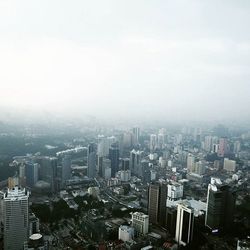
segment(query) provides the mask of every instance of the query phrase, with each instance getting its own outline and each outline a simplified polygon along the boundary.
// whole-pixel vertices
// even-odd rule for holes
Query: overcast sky
[[[9,107],[62,112],[84,113],[99,116],[148,117],[167,119],[178,119],[196,120],[250,118],[250,0],[244,0],[133,0],[98,0],[76,0],[72,1],[56,0],[26,0],[18,1],[0,0],[0,105],[5,108]]]

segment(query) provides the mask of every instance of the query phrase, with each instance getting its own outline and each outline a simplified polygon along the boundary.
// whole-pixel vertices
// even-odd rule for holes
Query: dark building
[[[223,185],[220,180],[215,178],[211,178],[211,182],[208,186],[207,203],[207,212],[206,214],[205,225],[209,228],[214,232],[223,231],[227,231],[231,227],[233,220],[233,215],[235,206],[235,202],[236,198],[235,194],[228,185]]]
[[[39,164],[31,162],[26,162],[25,165],[25,171],[26,181],[26,185],[32,188],[36,183],[38,180],[38,170]]]
[[[129,165],[130,159],[128,158],[123,158],[121,161],[121,170],[129,170]]]
[[[174,236],[176,232],[176,226],[177,212],[177,208],[175,207],[168,207],[166,213],[167,214],[166,217],[166,226],[171,235]]]
[[[50,184],[51,190],[53,192],[54,192],[58,191],[59,185],[58,173],[57,171],[58,167],[57,165],[58,159],[55,157],[42,157],[36,159],[36,162],[40,164],[39,179],[44,181]]]
[[[88,145],[87,156],[87,165],[88,167],[87,172],[87,176],[92,179],[93,178],[96,176],[96,155],[97,149],[95,144],[93,143],[92,143]]]
[[[142,160],[141,163],[141,169],[142,181],[145,183],[150,183],[151,181],[151,173],[149,165],[149,161],[145,160]]]
[[[101,156],[98,156],[97,159],[97,168],[98,166],[97,170],[98,168],[98,173],[100,177],[104,177],[103,174],[102,167],[103,169],[103,158],[105,157]]]
[[[111,161],[111,177],[115,177],[116,172],[120,171],[119,170],[119,148],[117,143],[113,143],[115,144],[112,144],[109,150],[109,158]]]
[[[166,218],[166,203],[167,189],[167,185],[164,183],[161,183],[157,184],[150,184],[148,194],[148,206],[149,222],[153,224],[158,224],[164,226],[165,226]]]

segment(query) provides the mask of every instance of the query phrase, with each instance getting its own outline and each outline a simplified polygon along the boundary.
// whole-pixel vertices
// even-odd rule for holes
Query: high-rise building
[[[165,135],[163,133],[159,133],[158,136],[157,140],[158,138],[157,143],[158,141],[157,146],[159,149],[163,149],[165,145]]]
[[[88,164],[87,174],[89,178],[94,178],[96,175],[96,145],[93,143],[92,143],[88,145],[87,156],[87,166]]]
[[[132,131],[133,131],[133,145],[135,145],[139,144],[140,132],[140,128],[138,127],[134,127]]]
[[[191,154],[190,153],[187,157],[187,171],[189,172],[193,172],[194,171],[195,163],[195,157]]]
[[[139,175],[140,171],[141,160],[141,156],[142,152],[140,151],[136,151],[134,148],[130,153],[130,167],[131,173],[135,175]]]
[[[236,161],[232,160],[227,159],[229,158],[224,158],[224,162],[223,169],[229,172],[235,172],[236,170]]]
[[[98,135],[98,140],[97,151],[97,155],[101,157],[105,157],[108,156],[109,152],[109,147],[110,147],[108,139],[103,135]]]
[[[119,168],[119,148],[117,143],[113,143],[110,148],[109,151],[109,158],[111,161],[111,177],[115,177],[115,173],[118,172]]]
[[[169,232],[172,236],[175,236],[176,230],[176,224],[177,212],[177,208],[175,207],[167,207],[167,209],[166,214],[167,212],[166,219],[166,226]]]
[[[122,140],[123,147],[128,149],[129,147],[130,149],[133,144],[133,140],[134,136],[132,132],[128,131],[127,131],[125,132],[124,132]]]
[[[172,182],[168,184],[168,189],[167,196],[168,200],[171,200],[172,201],[181,199],[183,196],[183,185],[177,182],[172,181]]]
[[[26,162],[25,164],[25,168],[26,184],[27,186],[32,187],[35,185],[38,180],[38,174],[39,164],[37,163],[30,162]]]
[[[195,162],[194,169],[194,173],[200,175],[204,175],[206,171],[206,169],[204,163],[201,161],[197,161],[199,162]]]
[[[167,185],[164,183],[161,183],[157,184],[150,184],[148,192],[148,206],[149,222],[153,224],[159,224],[163,226],[165,226],[166,218],[166,205],[167,189]]]
[[[238,154],[239,153],[241,149],[241,145],[240,141],[236,141],[235,140],[233,149],[235,154]]]
[[[157,135],[155,134],[151,134],[150,137],[150,151],[153,152],[156,150],[157,146]]]
[[[104,157],[102,156],[97,156],[97,170],[100,177],[103,177],[103,161]]]
[[[182,245],[185,246],[191,242],[193,237],[194,217],[194,213],[193,208],[191,208],[189,203],[188,202],[184,202],[177,205],[177,211],[176,228],[175,239],[178,244],[178,245]]]
[[[22,163],[19,167],[19,182],[20,186],[25,187],[26,187],[26,177],[25,168],[25,164]]]
[[[224,157],[226,153],[227,154],[229,150],[229,148],[228,139],[225,137],[221,138],[219,140],[219,146],[217,154],[220,157]]]
[[[134,212],[132,215],[132,227],[134,228],[137,235],[144,235],[148,233],[149,223],[149,216],[144,214],[145,213],[139,212]]]
[[[55,157],[41,157],[36,159],[37,163],[39,163],[40,164],[39,179],[44,181],[50,184],[51,190],[53,192],[55,192],[58,188],[58,182],[57,163],[58,159]]]
[[[62,160],[62,182],[63,186],[64,184],[67,180],[71,178],[71,156],[69,155],[65,155]]]
[[[110,178],[111,176],[111,160],[107,158],[103,158],[102,163],[102,177],[106,179]],[[110,175],[109,177],[109,173],[110,171]]]
[[[4,249],[13,250],[19,250],[23,249],[24,242],[28,240],[29,226],[29,205],[28,200],[29,196],[29,192],[23,188],[17,187],[17,186],[12,189],[8,189],[4,194],[2,203],[3,205],[3,213],[4,235]]]
[[[233,215],[235,204],[235,193],[231,190],[229,186],[222,183],[220,179],[216,178],[211,178],[211,182],[208,186],[207,201],[207,208],[205,221],[205,225],[213,231],[215,232],[220,231],[228,230],[230,227],[232,223]]]
[[[130,168],[129,169],[130,159],[128,158],[125,158],[121,159],[121,170],[129,170]]]
[[[212,150],[212,138],[213,140],[212,136],[205,136],[204,146],[204,150],[207,152],[211,152]]]

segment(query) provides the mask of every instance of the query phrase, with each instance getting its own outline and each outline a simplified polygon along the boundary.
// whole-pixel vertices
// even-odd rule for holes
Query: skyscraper
[[[217,153],[219,157],[224,157],[226,153],[227,154],[229,150],[229,148],[228,141],[226,137],[221,138],[219,140],[219,144],[218,153]]]
[[[108,139],[103,135],[98,135],[98,141],[97,150],[97,154],[99,157],[103,157],[108,156],[109,152],[109,145],[110,147]]]
[[[40,165],[39,179],[49,183],[51,187],[51,191],[53,192],[57,190],[58,189],[57,170],[57,160],[59,160],[55,157],[42,157],[36,159],[37,163],[41,164]]]
[[[15,186],[13,189],[9,189],[4,193],[3,200],[3,213],[4,235],[4,249],[13,250],[17,250],[22,249],[24,242],[28,239],[29,217],[29,206],[28,202],[29,194],[25,189]]]
[[[164,183],[161,183],[157,184],[150,184],[148,192],[148,206],[149,222],[153,224],[161,224],[159,225],[165,226],[166,218],[166,203],[167,189],[167,185]]]
[[[128,158],[125,158],[121,159],[121,170],[129,170],[130,168],[129,169],[130,159]]]
[[[102,161],[102,177],[106,179],[110,178],[111,176],[107,175],[107,173],[110,173],[110,175],[111,175],[110,171],[111,173],[111,160],[107,158],[104,158]]]
[[[150,151],[153,152],[154,152],[157,146],[157,138],[156,134],[151,134],[150,137]]]
[[[180,245],[186,246],[186,245],[192,241],[193,234],[194,218],[193,208],[191,208],[189,203],[188,202],[184,202],[180,204],[178,204],[177,209],[176,229],[175,238],[176,242]]]
[[[140,128],[138,127],[134,127],[133,130],[133,145],[137,145],[139,142],[140,132]]]
[[[87,164],[88,168],[87,170],[87,174],[89,178],[94,178],[96,175],[96,145],[93,143],[92,143],[88,145],[87,156]]]
[[[65,155],[62,160],[62,184],[64,185],[67,180],[71,178],[71,156],[69,155]]]
[[[194,171],[195,163],[195,157],[191,154],[189,154],[187,158],[187,171],[189,172],[193,172]]]
[[[25,165],[25,171],[26,181],[26,185],[30,187],[33,187],[38,180],[38,172],[39,164],[37,163],[30,162],[26,162]]]
[[[164,146],[165,142],[165,135],[161,133],[159,133],[158,136],[158,141],[157,139],[158,143],[157,144],[159,149],[163,149],[165,145]]]
[[[204,145],[204,150],[207,152],[211,152],[212,148],[212,138],[213,140],[212,136],[205,136]]]
[[[117,143],[113,143],[110,148],[109,151],[109,158],[111,161],[111,177],[115,177],[115,173],[119,170],[119,150],[118,145]]]
[[[139,175],[139,170],[141,162],[141,154],[142,152],[140,151],[136,151],[134,148],[130,153],[130,167],[131,173],[135,175]]]
[[[208,186],[207,201],[207,209],[205,221],[205,225],[213,231],[221,231],[228,230],[230,227],[232,223],[235,204],[235,193],[231,191],[229,186],[227,185],[223,185],[223,184],[220,179],[216,178],[211,178],[211,182]]]

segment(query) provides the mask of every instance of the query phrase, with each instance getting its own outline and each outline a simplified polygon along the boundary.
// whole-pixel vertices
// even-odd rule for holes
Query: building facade
[[[21,250],[23,246],[25,241],[27,241],[29,232],[29,205],[28,201],[29,197],[29,193],[26,189],[15,186],[13,189],[9,189],[4,193],[3,200],[3,213],[4,235],[4,249],[9,250]]]

